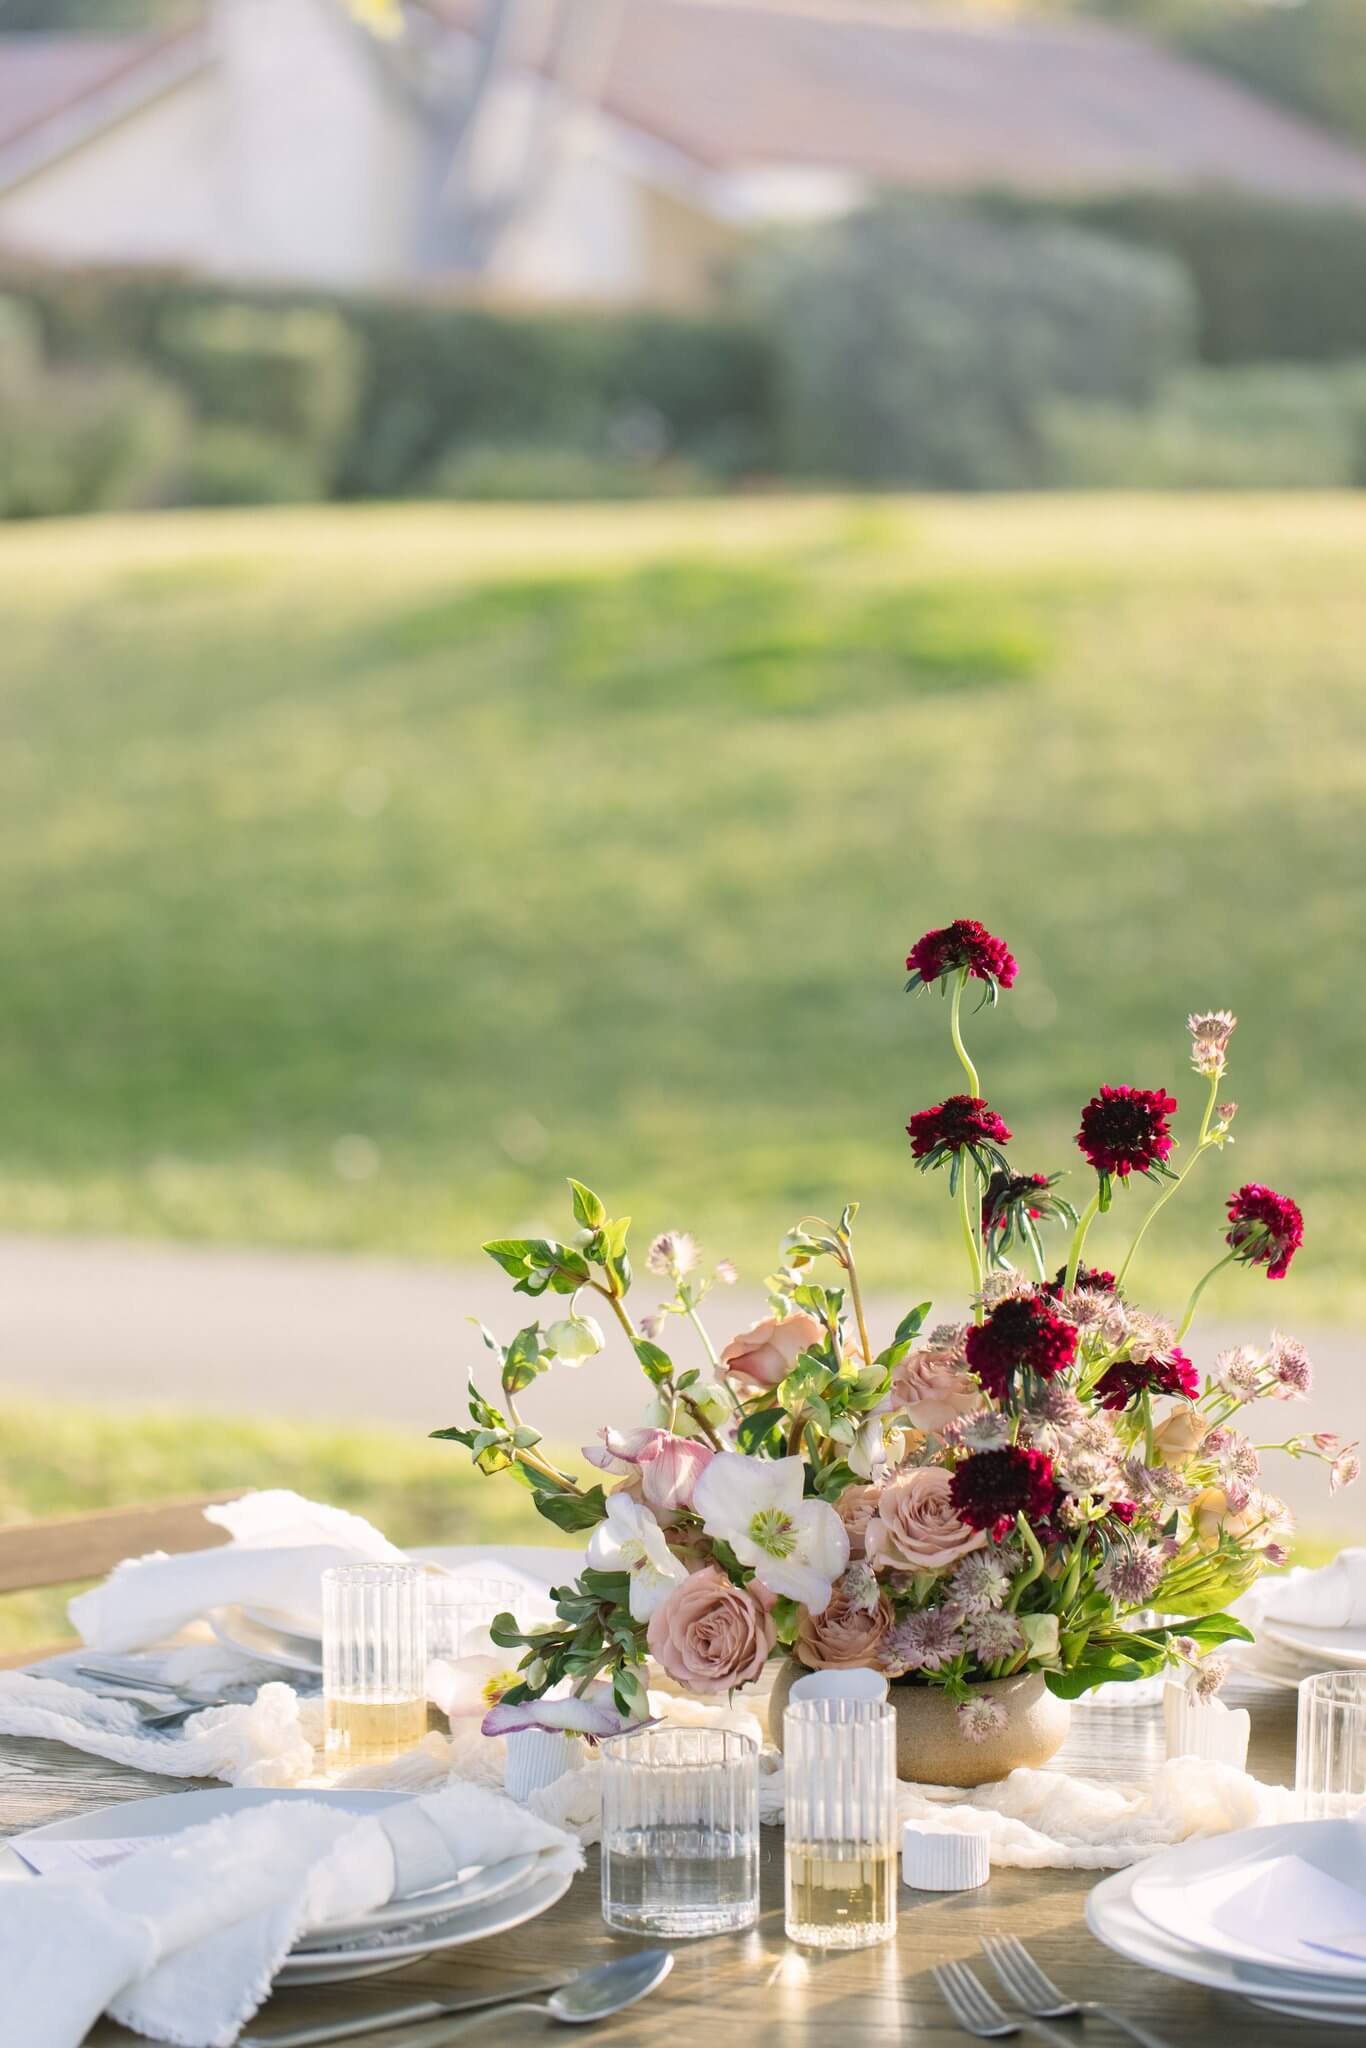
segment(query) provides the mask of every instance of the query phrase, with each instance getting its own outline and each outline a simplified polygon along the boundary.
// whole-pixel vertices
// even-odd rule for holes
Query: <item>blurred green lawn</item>
[[[409,507],[205,514],[13,528],[0,537],[0,1227],[157,1234],[468,1257],[483,1236],[562,1222],[561,1176],[582,1176],[647,1231],[676,1223],[760,1274],[791,1217],[858,1196],[870,1279],[921,1292],[961,1288],[947,1189],[911,1172],[905,1117],[960,1085],[939,1004],[902,995],[904,951],[923,929],[967,913],[1005,934],[1021,961],[1016,991],[970,1026],[986,1092],[1015,1129],[1021,1168],[1076,1167],[1077,1107],[1104,1080],[1173,1087],[1189,1134],[1199,1113],[1182,1020],[1192,1005],[1232,1006],[1238,1143],[1153,1228],[1138,1291],[1171,1309],[1217,1252],[1222,1196],[1238,1179],[1264,1178],[1302,1200],[1309,1245],[1284,1289],[1235,1272],[1207,1299],[1267,1321],[1345,1318],[1366,1305],[1353,1131],[1365,1108],[1360,1058],[1366,846],[1366,499],[1069,499],[756,502],[551,509]],[[1114,1251],[1148,1190],[1092,1246]]]

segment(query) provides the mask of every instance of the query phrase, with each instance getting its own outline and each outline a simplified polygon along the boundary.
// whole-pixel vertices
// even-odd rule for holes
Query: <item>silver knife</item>
[[[246,2035],[239,2037],[238,2048],[319,2048],[321,2044],[356,2038],[402,2026],[470,2012],[557,1990],[571,1980],[563,1975],[549,1980],[518,1984],[481,1996],[415,2002],[365,2016],[266,2036]]]

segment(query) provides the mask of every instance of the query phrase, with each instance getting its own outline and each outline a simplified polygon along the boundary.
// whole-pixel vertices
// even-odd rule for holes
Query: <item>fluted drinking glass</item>
[[[1298,1687],[1296,1789],[1302,1819],[1366,1815],[1366,1670],[1343,1670],[1317,1674],[1303,1680]]]
[[[337,1566],[323,1572],[323,1649],[326,1759],[334,1770],[386,1762],[417,1745],[427,1730],[427,1572],[422,1566],[394,1563]]]
[[[679,1938],[737,1931],[754,1925],[758,1916],[758,1743],[735,1730],[664,1726],[613,1736],[600,1744],[602,1791],[602,1913],[607,1925],[625,1932]]]
[[[499,1612],[513,1612],[520,1620],[519,1607],[525,1600],[525,1587],[518,1582],[481,1574],[450,1577],[430,1574],[427,1587],[427,1652],[430,1659],[456,1660],[470,1655],[487,1654],[489,1647],[488,1628]],[[510,1664],[516,1664],[516,1656],[509,1653]]]
[[[812,1947],[854,1949],[891,1939],[896,1927],[898,1868],[896,1833],[895,1709],[887,1702],[820,1697],[788,1705],[783,1719],[786,1851],[786,1933],[791,1941]]]

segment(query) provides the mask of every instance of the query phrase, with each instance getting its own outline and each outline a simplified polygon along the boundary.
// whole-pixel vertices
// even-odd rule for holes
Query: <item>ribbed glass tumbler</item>
[[[1298,1687],[1296,1789],[1302,1819],[1366,1815],[1366,1669],[1320,1673],[1303,1680]]]
[[[758,1916],[758,1745],[752,1738],[732,1730],[664,1726],[611,1737],[600,1744],[602,1799],[602,1913],[607,1925],[625,1932],[680,1938],[737,1931],[754,1925]]]
[[[783,1715],[786,1851],[786,1933],[790,1940],[810,1947],[854,1949],[891,1939],[896,1927],[898,1868],[896,1833],[896,1715],[887,1701],[817,1698],[789,1705]]]
[[[427,1624],[425,1568],[397,1563],[336,1566],[323,1572],[323,1647],[326,1760],[337,1770],[388,1761],[421,1742],[427,1730]]]

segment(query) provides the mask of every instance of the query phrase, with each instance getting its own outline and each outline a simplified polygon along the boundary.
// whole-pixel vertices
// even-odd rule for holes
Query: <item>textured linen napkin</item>
[[[82,1641],[93,1650],[118,1653],[160,1643],[216,1607],[244,1602],[268,1608],[286,1617],[301,1634],[321,1634],[321,1573],[329,1566],[354,1562],[404,1561],[404,1554],[362,1517],[310,1501],[288,1490],[268,1490],[204,1511],[206,1520],[229,1531],[230,1545],[171,1557],[158,1553],[121,1563],[101,1585],[72,1599],[67,1612]]]
[[[1366,1547],[1344,1549],[1329,1565],[1317,1570],[1300,1569],[1261,1581],[1244,1600],[1256,1605],[1257,1618],[1315,1628],[1366,1628]],[[1245,1613],[1241,1602],[1237,1612]]]
[[[578,1842],[501,1796],[466,1783],[362,1819],[312,1800],[280,1802],[217,1819],[144,1849],[110,1868],[75,1879],[38,1878],[7,1884],[0,1896],[0,2040],[27,2048],[75,2048],[104,2010],[130,2029],[184,2048],[228,2048],[268,1995],[275,1974],[301,1935],[454,1877],[460,1869],[524,1853],[538,1854],[542,1872],[572,1874],[584,1861]]]

